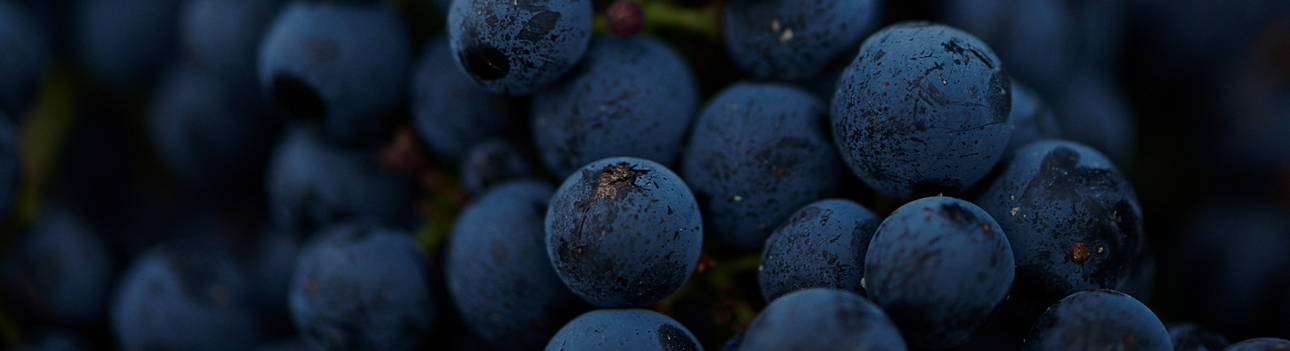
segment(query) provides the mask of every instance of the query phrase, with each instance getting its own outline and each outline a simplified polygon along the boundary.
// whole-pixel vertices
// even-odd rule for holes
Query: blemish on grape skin
[[[1090,256],[1090,249],[1088,245],[1082,242],[1075,242],[1071,244],[1070,255],[1067,257],[1073,262],[1078,263],[1082,263],[1088,260]],[[1101,251],[1101,247],[1099,247],[1099,252]]]

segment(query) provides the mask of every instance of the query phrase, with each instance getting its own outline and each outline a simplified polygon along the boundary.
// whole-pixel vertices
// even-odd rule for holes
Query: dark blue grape
[[[1149,351],[1170,351],[1174,350],[1169,334],[1162,323],[1149,308],[1130,296],[1113,290],[1092,290],[1078,292],[1062,299],[1046,311],[1030,332],[1025,342],[1024,351],[1054,350],[1087,351],[1102,350]]]
[[[303,235],[311,234],[318,228],[333,221],[359,217],[375,218],[394,221],[407,217],[411,210],[411,188],[407,179],[380,169],[373,152],[344,149],[330,144],[310,128],[296,125],[289,128],[270,161],[267,185],[269,208],[274,221],[280,228]]]
[[[545,218],[547,254],[561,278],[575,294],[594,305],[605,307],[646,306],[675,293],[689,278],[697,264],[702,244],[703,225],[698,206],[685,182],[669,169],[653,161],[628,157],[615,157],[590,163],[566,179],[553,196]]]
[[[258,77],[261,89],[291,116],[319,123],[326,136],[343,142],[358,143],[381,139],[388,131],[390,124],[384,116],[402,100],[412,58],[411,42],[400,14],[387,4],[361,4],[294,1],[284,6],[272,23],[259,46]]]
[[[252,348],[261,341],[262,333],[260,322],[255,313],[245,302],[249,287],[230,256],[226,251],[190,244],[168,244],[151,249],[140,256],[121,279],[111,306],[110,320],[114,336],[122,350],[244,350]]]
[[[1221,334],[1205,329],[1193,324],[1181,323],[1176,324],[1167,324],[1166,329],[1169,335],[1175,351],[1221,351],[1230,345],[1229,341]]]
[[[454,161],[464,157],[469,148],[489,137],[500,135],[511,123],[513,119],[508,98],[494,95],[475,85],[471,79],[455,66],[446,36],[440,35],[430,40],[416,65],[411,84],[411,108],[413,122],[419,135],[429,149],[437,156],[446,160]]]
[[[652,351],[703,351],[702,347],[692,333],[682,325],[668,317],[653,311],[641,309],[603,309],[585,313],[562,327],[546,346],[546,351]]]
[[[42,29],[34,22],[29,14],[10,2],[0,0],[0,114],[7,113],[13,117],[18,118],[24,115],[35,98],[44,71],[51,63],[52,50]]]
[[[736,0],[724,2],[721,15],[725,44],[732,60],[742,68],[760,78],[790,81],[798,81],[816,76],[824,65],[834,58],[849,52],[876,27],[881,14],[881,1],[867,0],[783,0],[767,1]]]
[[[1082,290],[1121,288],[1127,281],[1132,264],[1138,260],[1143,246],[1142,211],[1133,188],[1112,163],[1094,149],[1061,139],[1033,143],[1018,150],[1013,161],[1000,176],[977,200],[978,205],[997,220],[1012,246],[1016,261],[1016,279],[1006,308],[1022,320],[1033,321],[1046,308],[1067,295]]]
[[[534,94],[532,105],[532,129],[537,149],[548,170],[558,177],[565,177],[587,163],[607,157],[624,156],[644,158],[666,165],[672,165],[679,152],[699,102],[697,83],[684,58],[665,42],[647,33],[626,38],[605,34],[595,38],[581,63],[571,72],[552,86]]]
[[[868,209],[852,201],[840,199],[828,199],[814,202],[805,206],[792,215],[771,234],[763,249],[758,270],[758,279],[762,295],[767,301],[771,301],[787,293],[807,288],[825,287],[849,290],[864,295],[864,290],[860,283],[864,275],[864,260],[871,238],[882,219]]]
[[[163,63],[175,53],[179,0],[78,0],[74,11],[75,45],[76,55],[80,64],[92,82],[103,92],[120,94],[147,83],[163,67]]]
[[[209,194],[218,194],[232,190],[244,191],[264,186],[258,180],[262,175],[274,141],[281,128],[280,122],[259,113],[246,101],[239,100],[231,91],[230,82],[215,72],[197,67],[191,64],[180,64],[169,71],[160,81],[150,107],[149,126],[155,149],[165,162],[189,186]]]
[[[534,174],[533,168],[518,148],[510,142],[500,138],[486,140],[472,147],[466,154],[460,166],[462,185],[468,193],[478,194],[493,185],[506,180]]]
[[[1036,141],[1050,139],[1060,139],[1061,135],[1054,114],[1039,94],[1014,78],[1011,83],[1012,100],[1009,118],[1009,126],[1012,131],[1010,139],[1001,158],[1001,165],[1011,160],[1017,150],[1024,146]]]
[[[95,230],[78,213],[60,205],[45,206],[37,225],[16,245],[5,266],[5,281],[6,289],[13,306],[33,320],[52,322],[56,324],[75,327],[91,326],[104,320],[115,274],[112,258],[107,247]]]
[[[898,329],[883,311],[866,299],[849,291],[823,288],[810,288],[789,293],[773,301],[759,313],[744,332],[744,338],[739,347],[739,351],[780,350],[848,350],[901,351],[906,350],[906,345]]]
[[[1014,279],[1015,269],[1012,249],[1005,233],[991,216],[972,203],[949,197],[928,197],[909,202],[894,211],[878,228],[869,246],[865,261],[865,287],[871,299],[884,309],[901,329],[910,344],[922,348],[947,348],[964,344],[1008,293]]]
[[[862,45],[860,53],[842,75],[833,101],[831,114],[834,137],[844,159],[856,175],[874,189],[893,197],[907,199],[939,194],[954,195],[966,189],[985,176],[998,161],[1010,138],[1008,119],[1011,107],[1010,80],[999,60],[987,45],[970,34],[948,26],[923,22],[906,22],[890,26],[869,37]]]
[[[186,58],[223,79],[232,82],[233,90],[251,99],[260,99],[256,68],[257,55],[262,37],[281,6],[281,0],[185,0],[181,6],[179,16],[179,31],[180,45]]]
[[[544,222],[548,203],[554,191],[552,186],[534,179],[521,179],[500,184],[490,189],[464,208],[454,224],[444,265],[449,292],[459,313],[467,326],[490,345],[499,349],[512,350],[534,349],[545,345],[559,327],[586,309],[585,304],[568,289],[556,274],[546,253]]]
[[[1137,142],[1135,120],[1128,102],[1110,77],[1098,72],[1083,71],[1062,82],[1065,88],[1063,92],[1053,96],[1050,102],[1063,138],[1090,146],[1101,152],[1118,165],[1125,166],[1131,163]]]
[[[1290,340],[1266,337],[1260,338],[1248,339],[1228,346],[1224,351],[1273,351],[1290,350]]]
[[[1035,84],[1045,92],[1061,88],[1070,74],[1071,68],[1080,62],[1079,48],[1080,28],[1072,8],[1064,0],[952,0],[945,3],[944,18],[948,24],[961,28],[977,36],[990,45],[1006,65],[1009,75]]]
[[[332,350],[412,350],[421,344],[433,321],[434,313],[430,285],[428,256],[406,232],[378,227],[362,222],[349,222],[326,228],[302,248],[289,292],[289,307],[294,324],[305,340],[313,349]]]
[[[514,0],[459,0],[453,2],[448,14],[447,28],[450,46],[459,67],[489,92],[510,95],[527,95],[558,79],[575,66],[582,57],[592,37],[592,3],[585,0],[556,0],[552,1]]]
[[[825,129],[827,106],[819,99],[805,90],[790,86],[776,84],[738,83],[722,91],[707,104],[698,120],[682,159],[681,172],[701,201],[710,233],[737,249],[750,251],[759,249],[773,230],[796,210],[809,203],[837,193],[842,172],[842,165]]]

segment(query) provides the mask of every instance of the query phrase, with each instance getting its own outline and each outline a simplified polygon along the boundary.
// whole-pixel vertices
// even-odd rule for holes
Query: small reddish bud
[[[609,7],[607,11],[608,26],[611,32],[620,37],[627,38],[635,35],[642,30],[644,23],[644,12],[640,5],[631,0],[618,0]]]

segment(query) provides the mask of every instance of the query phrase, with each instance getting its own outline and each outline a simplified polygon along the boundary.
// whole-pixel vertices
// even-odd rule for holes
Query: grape
[[[489,93],[475,85],[471,78],[455,67],[446,36],[440,35],[431,39],[422,52],[421,59],[417,62],[411,84],[411,106],[414,126],[429,150],[442,159],[453,161],[463,158],[470,147],[488,138],[501,134],[515,119],[510,110],[511,104],[507,98]]]
[[[700,200],[710,232],[727,244],[742,250],[751,251],[759,249],[776,226],[801,206],[836,193],[839,186],[842,165],[825,129],[826,105],[806,90],[781,84],[744,82],[728,87],[706,104],[691,135],[681,163],[681,172]]]
[[[592,162],[568,177],[552,197],[545,219],[547,253],[559,276],[575,294],[594,305],[604,307],[646,306],[671,295],[687,281],[697,265],[702,243],[703,226],[697,203],[686,184],[672,171],[655,162],[632,157],[615,157]]]
[[[189,187],[210,195],[220,195],[226,192],[245,193],[260,189],[264,186],[251,180],[261,179],[272,146],[281,129],[280,122],[261,113],[247,101],[237,99],[230,82],[215,72],[188,64],[181,64],[164,74],[160,81],[150,107],[149,128],[156,151]]]
[[[1010,83],[1012,95],[1011,110],[1009,116],[1009,124],[1012,131],[1010,139],[1001,158],[1001,165],[1005,164],[1011,160],[1017,149],[1036,141],[1061,138],[1061,133],[1053,113],[1039,94],[1014,78]]]
[[[377,3],[306,2],[298,0],[285,5],[273,21],[259,46],[258,77],[261,89],[291,116],[318,124],[326,137],[346,143],[363,144],[387,136],[390,122],[383,116],[400,103],[412,58],[411,40],[400,15],[389,5]]]
[[[1169,335],[1175,351],[1220,351],[1226,348],[1230,344],[1226,338],[1222,335],[1212,331],[1206,330],[1196,325],[1183,323],[1184,324],[1167,324],[1166,329]]]
[[[884,312],[871,302],[856,294],[842,290],[823,288],[810,288],[789,293],[773,301],[757,315],[745,331],[742,343],[738,346],[741,351],[776,350],[849,350],[902,351],[907,349],[898,329]]]
[[[548,88],[534,94],[532,105],[533,136],[539,153],[548,170],[558,177],[566,177],[580,166],[606,157],[625,156],[644,158],[666,165],[672,164],[681,147],[699,101],[697,85],[684,59],[664,41],[647,34],[629,38],[601,35],[594,39],[581,64],[566,76]]]
[[[644,11],[639,4],[632,0],[617,0],[606,11],[607,20],[611,32],[620,37],[627,38],[631,37],[639,33],[642,29],[644,25]]]
[[[177,19],[180,0],[81,0],[75,2],[72,27],[76,28],[74,49],[80,66],[99,90],[105,93],[120,95],[151,80],[173,53],[176,41]]]
[[[11,305],[34,319],[67,326],[86,327],[100,321],[105,317],[116,269],[106,245],[95,231],[79,213],[59,203],[46,206],[36,225],[7,257],[5,267],[5,289]]]
[[[585,0],[558,0],[548,1],[520,0],[454,0],[448,12],[448,26],[449,44],[458,67],[471,76],[478,85],[493,93],[509,95],[528,95],[551,83],[569,71],[582,57],[592,37],[592,3]]]
[[[323,349],[456,350],[533,349],[860,349],[1006,351],[1077,348],[1107,337],[1097,350],[1163,346],[1120,324],[1165,319],[1175,350],[1218,350],[1231,341],[1290,335],[1290,101],[1290,2],[1283,0],[977,0],[0,0],[0,348],[307,350]],[[1111,288],[1141,302],[1128,315],[1106,308],[1062,308],[1063,297]],[[932,200],[958,204],[964,227],[938,206],[909,211]],[[784,301],[816,289],[835,297],[799,301],[791,314]],[[595,308],[605,308],[600,324],[567,323]]]
[[[281,5],[280,0],[184,0],[179,11],[178,34],[181,48],[188,60],[219,77],[230,82],[234,92],[247,96],[247,100],[259,98],[256,64],[260,41]]]
[[[1046,308],[1067,295],[1083,290],[1120,288],[1127,282],[1131,266],[1140,256],[1143,244],[1142,211],[1133,188],[1112,163],[1092,148],[1063,139],[1031,143],[1017,151],[1014,160],[994,183],[975,201],[994,218],[1007,236],[1016,259],[1016,278],[1006,307],[1012,315],[1026,321],[1032,321]]]
[[[314,130],[298,125],[289,128],[270,160],[267,182],[269,210],[274,221],[279,227],[301,235],[309,235],[322,226],[335,221],[353,218],[372,218],[390,221],[400,221],[409,215],[410,189],[406,179],[378,168],[373,153],[342,148],[329,143]]]
[[[0,76],[0,116],[6,113],[16,118],[24,115],[35,98],[41,75],[50,64],[51,48],[45,35],[32,19],[30,15],[11,2],[3,1],[0,5],[0,44]]]
[[[1231,345],[1223,351],[1266,351],[1285,350],[1290,349],[1290,340],[1275,338],[1255,338],[1242,341]]]
[[[1011,131],[1007,122],[1010,110],[1010,80],[994,53],[980,40],[960,30],[943,25],[923,22],[903,22],[884,28],[864,41],[859,54],[840,78],[831,113],[834,137],[843,158],[857,176],[876,190],[895,198],[910,199],[937,194],[956,195],[984,177],[999,159],[1009,140]]]
[[[699,351],[703,350],[691,332],[671,318],[653,311],[640,309],[603,309],[585,313],[562,327],[546,346],[547,351],[577,351],[581,350],[610,351],[647,351],[651,350],[666,351]]]
[[[807,288],[826,287],[850,290],[864,295],[861,280],[864,275],[864,260],[871,238],[882,219],[868,209],[852,201],[840,199],[825,199],[808,204],[793,214],[770,235],[763,249],[758,270],[758,279],[762,295],[767,301],[771,301],[787,293]]]
[[[963,200],[949,197],[928,197],[912,201],[898,208],[880,224],[869,246],[864,264],[865,287],[871,299],[887,313],[901,330],[910,345],[920,348],[935,349],[953,347],[967,343],[971,334],[981,325],[1008,293],[1014,279],[1014,253],[1004,232],[991,216],[977,206]]]
[[[824,1],[794,0],[759,1],[755,0],[731,0],[723,3],[721,21],[725,35],[726,47],[735,63],[758,78],[788,81],[799,81],[815,77],[826,63],[838,56],[848,53],[877,26],[882,2],[871,0],[828,0]]]
[[[490,189],[462,210],[453,228],[444,268],[450,294],[458,311],[469,328],[495,348],[516,350],[533,349],[544,346],[561,326],[587,308],[564,284],[556,274],[546,254],[544,220],[548,203],[554,191],[551,186],[533,179],[521,179],[500,184]]]
[[[1062,299],[1046,311],[1031,331],[1025,342],[1025,351],[1051,350],[1133,350],[1170,351],[1174,350],[1169,333],[1153,312],[1140,302],[1125,294],[1112,290],[1091,290],[1078,292]]]
[[[1122,94],[1109,78],[1097,72],[1079,72],[1061,83],[1066,87],[1063,93],[1054,96],[1051,103],[1062,137],[1074,141],[1090,146],[1101,152],[1118,165],[1129,165],[1132,161],[1137,142],[1136,138],[1137,134],[1134,118]]]
[[[411,350],[419,346],[431,326],[434,314],[430,290],[428,257],[405,232],[375,226],[370,223],[358,221],[339,224],[326,228],[301,249],[289,293],[289,306],[293,322],[307,343],[314,349],[337,350]]]
[[[1027,82],[1032,82],[1045,92],[1060,88],[1079,59],[1079,24],[1071,5],[1061,0],[953,0],[947,2],[944,16],[946,23],[963,29],[979,37],[993,48],[1007,67],[1009,75]]]
[[[184,349],[189,350],[240,350],[249,349],[260,342],[263,334],[258,317],[245,302],[249,287],[228,252],[192,242],[184,242],[155,247],[142,254],[122,276],[109,312],[113,334],[122,350]]]
[[[472,147],[460,165],[462,186],[470,193],[477,194],[496,184],[509,179],[522,177],[534,174],[533,168],[517,146],[504,139],[490,139],[479,143]]]

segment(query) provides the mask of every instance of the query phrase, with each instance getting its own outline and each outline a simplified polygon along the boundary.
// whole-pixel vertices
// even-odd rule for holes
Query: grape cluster
[[[1290,137],[1290,3],[1277,0],[910,0],[0,0],[0,348],[23,350],[874,350],[1030,351],[1061,350],[1290,350]]]

